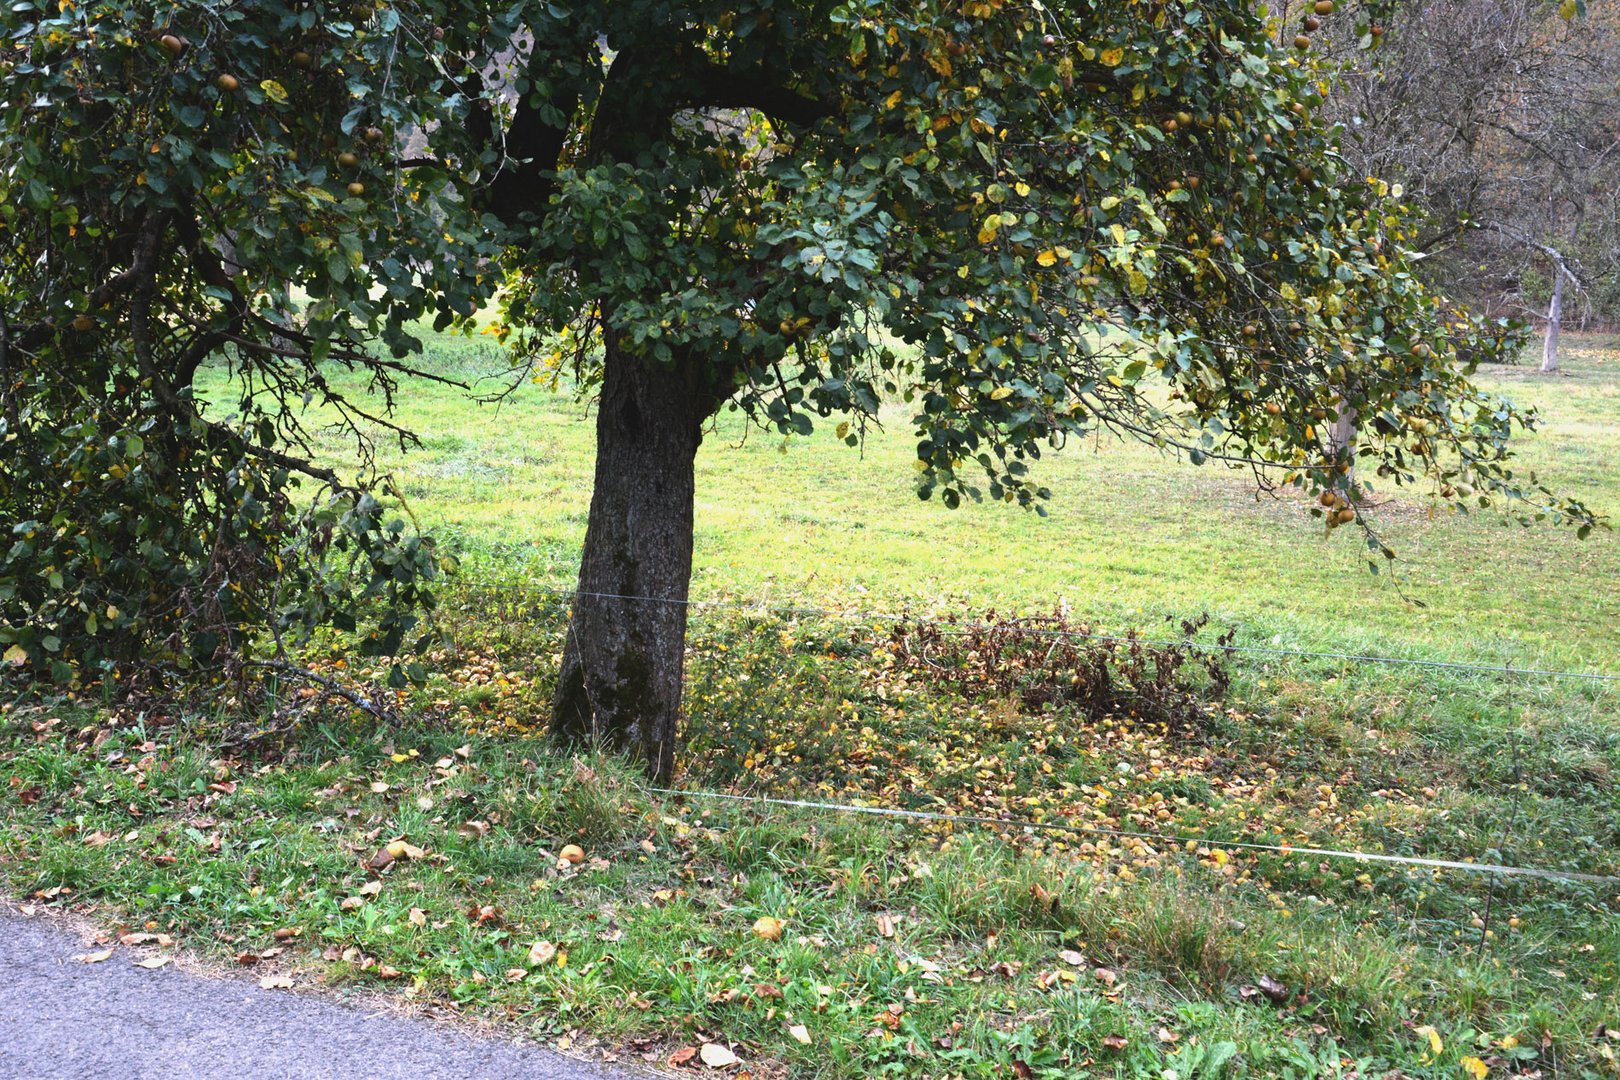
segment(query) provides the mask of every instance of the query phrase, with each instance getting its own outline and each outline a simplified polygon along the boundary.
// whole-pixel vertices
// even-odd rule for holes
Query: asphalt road
[[[530,1045],[469,1035],[404,1015],[369,1011],[330,999],[260,988],[253,979],[209,977],[169,966],[151,971],[134,965],[151,951],[117,946],[109,959],[91,964],[74,958],[106,947],[86,944],[79,935],[38,917],[30,919],[0,905],[0,1080],[254,1080],[407,1080],[628,1080],[648,1073],[610,1071]]]

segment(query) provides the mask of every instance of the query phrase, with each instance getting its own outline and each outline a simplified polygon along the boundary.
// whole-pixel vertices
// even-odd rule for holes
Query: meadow
[[[810,438],[752,429],[738,413],[722,413],[699,454],[693,596],[855,603],[868,608],[941,601],[1034,610],[1065,602],[1091,620],[1138,622],[1201,611],[1288,646],[1370,649],[1495,664],[1620,669],[1620,550],[1609,533],[1584,543],[1554,528],[1523,529],[1492,510],[1462,516],[1419,490],[1382,490],[1367,517],[1400,554],[1392,580],[1367,573],[1367,553],[1354,529],[1327,537],[1297,497],[1261,493],[1249,472],[1179,463],[1138,444],[1103,438],[1051,455],[1036,467],[1053,492],[1046,519],[999,504],[969,504],[954,512],[915,497],[912,437],[904,410],[896,406],[859,450],[842,446],[827,423]],[[416,385],[401,394],[397,419],[422,437],[423,448],[404,454],[377,431],[378,446],[418,519],[464,558],[469,578],[571,585],[590,498],[593,422],[587,402],[527,381],[499,402],[480,405],[452,386]],[[1542,378],[1529,367],[1487,369],[1480,383],[1542,413],[1545,428],[1521,440],[1522,461],[1557,490],[1577,493],[1595,506],[1620,506],[1620,341],[1576,338],[1561,376]],[[503,387],[501,356],[481,338],[439,341],[429,365],[487,395]],[[350,448],[329,441],[322,455],[342,461]]]
[[[1245,843],[1356,850],[1620,874],[1620,683],[1288,655],[1303,650],[1620,675],[1620,547],[1610,531],[1588,538],[1432,505],[1425,492],[1381,491],[1368,517],[1401,557],[1375,577],[1355,529],[1326,534],[1300,498],[1259,492],[1249,474],[1179,463],[1144,447],[1101,438],[1044,460],[1050,517],[992,504],[950,509],[916,499],[904,413],[853,451],[825,432],[787,439],[723,414],[699,455],[695,598],[688,664],[686,791],[820,800],[996,819],[1004,826],[909,821],[652,791],[617,761],[557,755],[541,737],[592,480],[590,405],[528,381],[494,404],[443,384],[406,387],[396,416],[424,445],[380,454],[412,515],[461,559],[437,618],[449,641],[386,724],[307,687],[250,724],[225,709],[109,708],[93,695],[6,703],[0,765],[10,787],[0,886],[37,902],[88,906],[102,919],[305,985],[364,986],[494,1019],[573,1050],[719,1074],[699,1053],[720,1046],[751,1076],[1615,1076],[1620,1043],[1620,887],[1258,851]],[[1549,484],[1613,514],[1620,506],[1620,339],[1573,338],[1562,375],[1493,367],[1480,380],[1544,415],[1520,453]],[[483,338],[439,338],[428,356],[434,371],[492,391],[501,358]],[[1180,640],[1180,622],[1210,616],[1193,649],[1031,635],[1003,620],[1056,613],[1074,631]],[[363,685],[376,675],[338,639],[322,639],[305,656],[319,674]],[[1213,640],[1230,628],[1236,644],[1278,651],[1222,653]],[[350,463],[353,447],[323,439],[323,459]],[[225,408],[228,373],[217,369],[211,397]]]

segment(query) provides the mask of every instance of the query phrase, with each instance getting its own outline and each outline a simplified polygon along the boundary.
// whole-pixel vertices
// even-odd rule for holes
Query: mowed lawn
[[[1382,490],[1368,518],[1401,557],[1374,577],[1359,529],[1326,534],[1298,496],[1263,494],[1248,471],[1187,464],[1140,445],[1103,437],[1050,454],[1035,468],[1054,493],[1047,518],[997,503],[966,505],[955,512],[915,497],[913,437],[906,413],[897,407],[857,451],[836,441],[829,422],[808,438],[752,429],[737,413],[722,413],[699,454],[694,595],[889,610],[902,603],[1041,611],[1066,602],[1077,617],[1117,627],[1205,613],[1240,628],[1240,641],[1505,664],[1620,671],[1620,544],[1610,531],[1579,541],[1568,528],[1519,526],[1495,508],[1463,515],[1413,489]],[[594,426],[590,404],[544,386],[526,382],[498,403],[481,403],[463,390],[424,383],[403,388],[395,419],[421,436],[424,446],[405,454],[384,443],[381,455],[420,521],[464,556],[467,578],[567,586],[573,579],[591,492]],[[1620,338],[1568,336],[1564,372],[1544,377],[1528,366],[1488,368],[1479,383],[1541,412],[1543,428],[1520,439],[1520,461],[1555,489],[1612,514],[1620,512]],[[431,344],[427,365],[491,392],[503,358],[485,339],[441,337]],[[331,461],[348,460],[351,448],[335,439],[319,447]],[[357,394],[364,389],[338,376],[335,384]]]

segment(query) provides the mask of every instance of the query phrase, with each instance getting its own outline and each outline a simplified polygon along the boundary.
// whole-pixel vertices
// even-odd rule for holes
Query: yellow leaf
[[[283,86],[274,80],[265,80],[260,83],[260,88],[270,100],[278,104],[287,104],[289,99],[287,92]]]
[[[1112,67],[1116,67],[1122,62],[1124,55],[1124,50],[1120,47],[1115,46],[1102,50],[1100,54],[1100,60],[1105,66]]]
[[[1484,1080],[1488,1072],[1488,1068],[1482,1060],[1473,1056],[1465,1056],[1461,1059],[1460,1064],[1467,1075],[1476,1080]]]
[[[3,654],[4,662],[16,666],[20,666],[26,663],[28,659],[27,653],[20,645],[12,644]]]
[[[811,1043],[811,1037],[806,1026],[802,1024],[797,1024],[789,1027],[789,1034],[797,1041],[802,1044],[807,1045]]]
[[[991,400],[998,401],[1003,400],[1011,396],[1014,392],[1012,388],[1005,386],[995,387],[989,395]]]
[[[1415,1032],[1421,1036],[1425,1036],[1428,1040],[1433,1054],[1438,1055],[1443,1051],[1444,1047],[1443,1041],[1434,1027],[1430,1025],[1416,1027]]]
[[[1055,265],[1058,260],[1055,250],[1047,250],[1042,252],[1036,257],[1037,264],[1043,267],[1049,267]]]
[[[782,921],[770,916],[762,916],[753,923],[753,933],[760,938],[773,941],[779,940],[782,934],[783,926]]]
[[[886,111],[895,109],[902,99],[903,95],[902,91],[896,90],[889,95],[885,100],[884,107]]]

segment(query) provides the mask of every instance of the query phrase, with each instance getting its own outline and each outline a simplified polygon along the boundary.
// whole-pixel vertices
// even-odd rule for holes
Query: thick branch
[[[507,224],[515,224],[524,213],[542,218],[555,188],[555,174],[565,149],[572,120],[581,100],[581,87],[576,83],[564,83],[549,101],[537,105],[531,94],[519,97],[514,104],[514,117],[504,137],[504,145],[497,148],[503,158],[488,188],[488,208]],[[547,51],[537,47],[531,56],[525,75],[531,88],[551,82],[550,73],[539,66],[553,59]],[[484,121],[488,140],[495,138],[492,125]],[[561,122],[552,123],[548,116]]]
[[[833,103],[802,94],[783,85],[775,77],[775,73],[763,67],[739,68],[705,64],[693,74],[681,104],[689,108],[724,108],[756,110],[779,122],[806,127],[835,114],[836,108]]]

